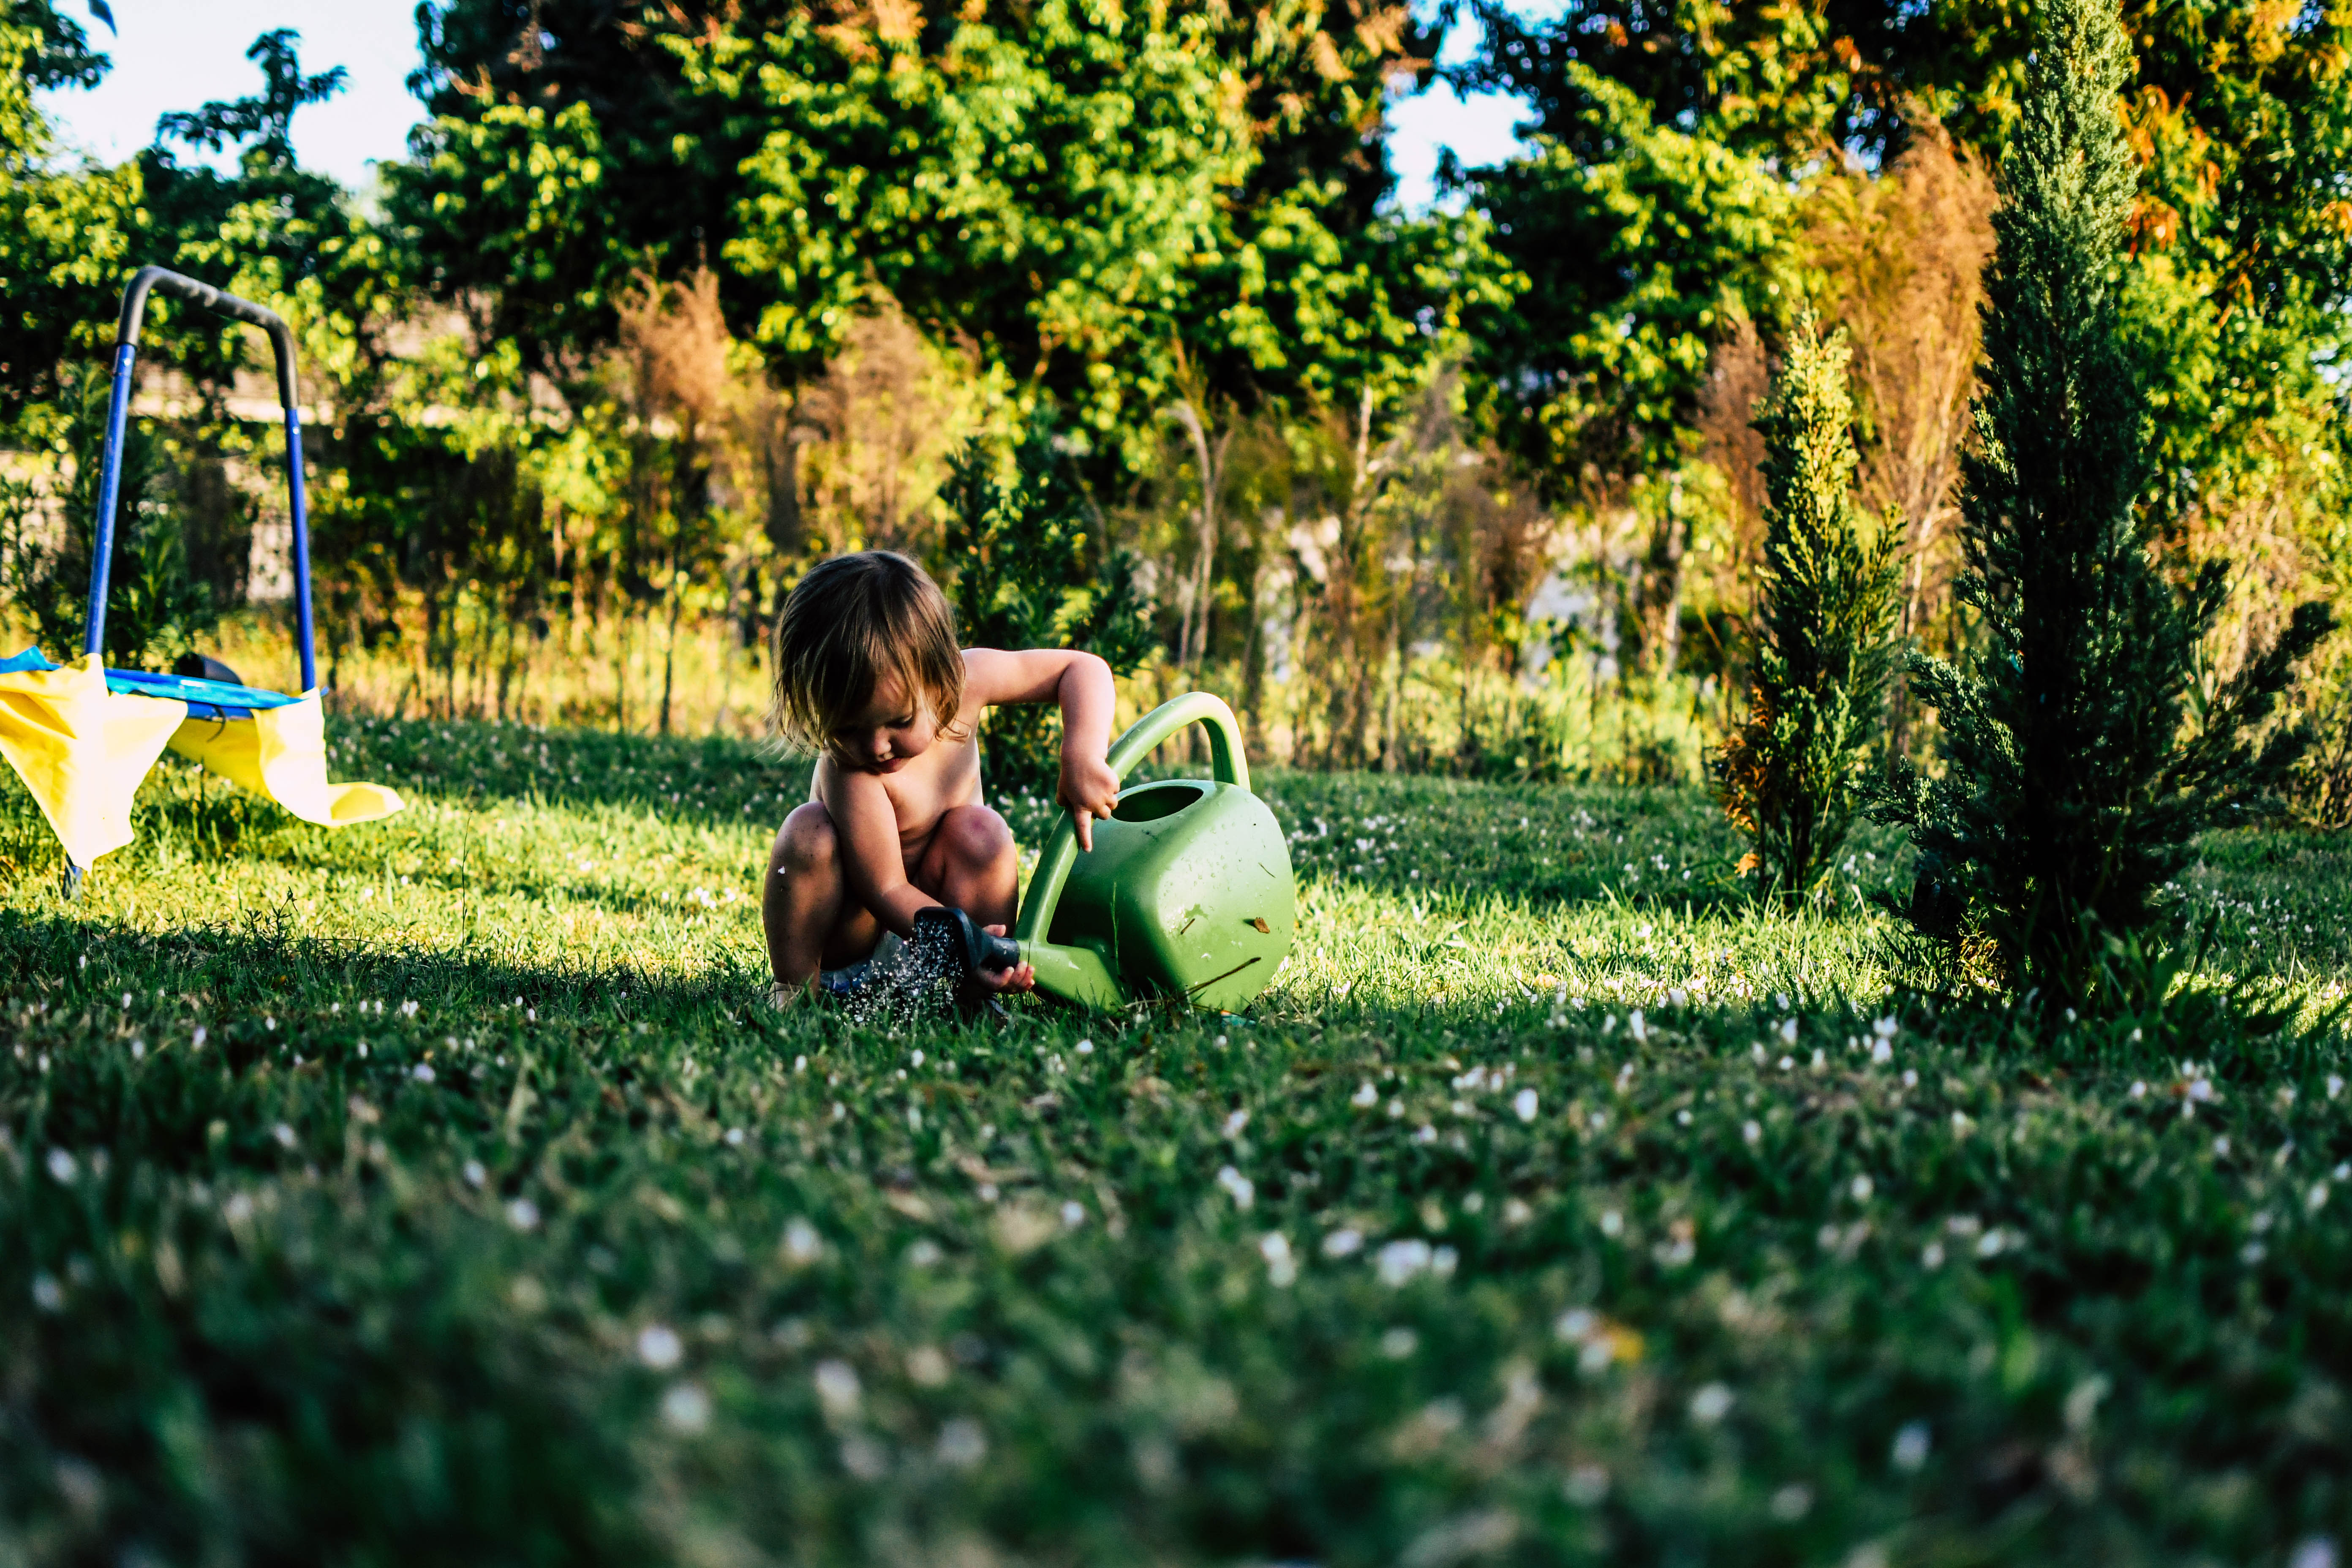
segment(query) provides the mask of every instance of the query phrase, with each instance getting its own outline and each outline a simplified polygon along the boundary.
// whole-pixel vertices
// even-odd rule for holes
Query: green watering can
[[[1171,700],[1141,719],[1109,748],[1108,766],[1120,779],[1160,743],[1195,721],[1209,730],[1214,780],[1164,780],[1121,791],[1113,817],[1094,822],[1092,852],[1078,852],[1073,819],[1066,813],[1048,842],[1022,904],[1014,934],[1021,958],[1034,966],[1037,987],[1076,1003],[1108,1007],[1156,996],[1183,997],[1199,1007],[1232,1011],[1265,991],[1292,944],[1296,921],[1295,880],[1283,831],[1266,803],[1251,793],[1239,730],[1231,709],[1214,695],[1195,691]]]

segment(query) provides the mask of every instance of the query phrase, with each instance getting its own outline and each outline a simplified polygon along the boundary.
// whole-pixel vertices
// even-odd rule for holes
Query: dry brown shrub
[[[1994,247],[1990,220],[1997,200],[1990,173],[1929,123],[1901,158],[1876,176],[1849,166],[1826,178],[1808,206],[1806,236],[1811,266],[1819,279],[1816,306],[1826,321],[1845,327],[1853,348],[1852,377],[1861,426],[1857,499],[1868,511],[1894,506],[1905,521],[1911,560],[1903,626],[1906,632],[1934,644],[1942,642],[1958,519],[1955,488],[1969,432],[1977,358],[1982,269]]]

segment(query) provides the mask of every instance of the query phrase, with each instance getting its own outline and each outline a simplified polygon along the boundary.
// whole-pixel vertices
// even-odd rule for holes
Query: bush
[[[1717,797],[1752,847],[1748,863],[1774,900],[1793,906],[1819,889],[1864,805],[1864,775],[1881,742],[1885,694],[1899,658],[1899,519],[1891,515],[1868,533],[1851,495],[1857,458],[1850,432],[1853,414],[1846,379],[1848,350],[1842,332],[1824,341],[1811,315],[1801,320],[1755,424],[1765,439],[1766,531],[1754,626],[1757,645],[1747,720],[1725,744],[1714,765]]]
[[[103,652],[110,668],[168,669],[218,622],[218,611],[209,586],[192,574],[187,557],[185,520],[176,500],[174,479],[158,442],[133,419],[127,424],[117,506]],[[63,437],[75,479],[65,500],[64,528],[54,541],[24,540],[9,595],[45,653],[64,663],[80,657],[84,637],[110,383],[95,368],[85,368],[68,384]]]
[[[1132,554],[1108,547],[1095,510],[1044,426],[1034,426],[1010,457],[1008,477],[1000,483],[991,456],[978,441],[968,443],[954,459],[946,495],[951,516],[948,535],[948,564],[963,640],[970,646],[1022,648],[1062,646],[1096,653],[1121,677],[1139,669],[1156,647]],[[1029,791],[1052,798],[1058,780],[1059,711],[1049,704],[997,707],[984,720],[982,737],[986,774],[999,793]]]
[[[2204,679],[2200,650],[2227,599],[2227,562],[2165,572],[2138,507],[2150,475],[2147,399],[2120,327],[2120,246],[2137,178],[2115,107],[2130,62],[2113,8],[2086,0],[2053,0],[2032,53],[2019,125],[2002,163],[1996,251],[1988,277],[1978,448],[1963,465],[1963,569],[1954,591],[1977,625],[1958,662],[1915,658],[1916,689],[1940,713],[1942,774],[1930,780],[1906,770],[1890,784],[1883,816],[1909,829],[1920,858],[1907,915],[1946,972],[2079,1003],[2115,986],[2103,955],[2153,920],[2158,891],[2188,862],[2195,835],[2232,820],[2278,780],[2306,745],[2300,726],[2269,727],[2280,697],[2333,622],[2320,604],[2300,605],[2286,630],[2225,683]]]

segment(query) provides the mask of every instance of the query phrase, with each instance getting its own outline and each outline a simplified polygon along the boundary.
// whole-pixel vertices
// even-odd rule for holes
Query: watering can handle
[[[1249,781],[1238,724],[1229,705],[1211,693],[1195,691],[1171,699],[1143,717],[1111,745],[1106,761],[1113,775],[1123,782],[1129,772],[1160,743],[1196,721],[1207,727],[1211,742],[1213,776],[1218,781],[1247,791]],[[1023,944],[1043,942],[1077,854],[1075,817],[1066,810],[1045,847],[1021,910],[1014,934]]]

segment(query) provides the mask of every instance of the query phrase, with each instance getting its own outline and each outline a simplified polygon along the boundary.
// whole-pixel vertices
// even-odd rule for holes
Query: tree
[[[2305,744],[2299,727],[2263,731],[2296,667],[2332,626],[2324,606],[2299,606],[2287,630],[2221,683],[2203,679],[2200,647],[2228,598],[2228,564],[2218,560],[2168,580],[2139,505],[2151,474],[2147,397],[2124,321],[2122,248],[2133,206],[2136,170],[2114,107],[2130,62],[2113,13],[2096,0],[2053,0],[2036,35],[2017,127],[2002,162],[1976,420],[1979,445],[1964,462],[1963,570],[1954,594],[1979,621],[1976,641],[1957,664],[1917,658],[1913,679],[1943,723],[1942,773],[1929,780],[1905,768],[1891,783],[1882,815],[1909,828],[1920,859],[1908,918],[1951,961],[1980,979],[2080,1002],[2098,986],[2105,943],[2149,925],[2159,889],[2186,863],[2196,834],[2232,819],[2283,773]]]
[[[16,423],[32,408],[60,396],[59,372],[70,358],[98,353],[110,338],[113,282],[130,253],[142,191],[137,170],[60,166],[50,126],[34,95],[40,90],[95,85],[109,66],[90,47],[81,26],[42,0],[12,0],[0,10],[0,422]]]
[[[154,143],[137,157],[146,207],[141,259],[157,261],[249,298],[284,305],[320,362],[339,359],[381,285],[358,219],[334,178],[300,167],[291,141],[296,112],[335,96],[346,83],[345,67],[306,75],[300,67],[299,33],[281,27],[258,36],[245,53],[263,76],[259,93],[159,116]],[[158,339],[142,356],[168,358],[213,390],[226,389],[237,367],[251,363],[260,345],[250,329],[199,310],[179,310],[159,300],[154,310]],[[183,163],[172,146],[176,143],[210,152],[236,151],[236,169],[226,174],[202,163]]]
[[[1828,133],[1844,79],[1810,6],[1622,5],[1574,4],[1556,20],[1528,23],[1500,4],[1479,5],[1487,49],[1459,79],[1465,87],[1512,91],[1533,103],[1526,153],[1498,165],[1454,175],[1493,226],[1493,246],[1527,280],[1516,301],[1479,321],[1474,369],[1493,391],[1493,418],[1513,452],[1563,500],[1595,480],[1613,489],[1632,476],[1670,466],[1689,448],[1714,347],[1748,317],[1771,323],[1796,294],[1790,263],[1796,190],[1790,177]]]
[[[1748,717],[1716,762],[1717,792],[1729,817],[1752,841],[1751,860],[1775,900],[1793,906],[1816,893],[1864,806],[1864,773],[1883,739],[1885,689],[1899,662],[1901,517],[1889,513],[1869,534],[1851,494],[1857,457],[1851,434],[1853,411],[1846,383],[1848,351],[1842,333],[1824,340],[1811,316],[1801,319],[1756,425],[1765,442],[1765,537],[1754,624],[1757,647]]]
[[[1012,648],[1068,647],[1097,653],[1121,677],[1134,673],[1155,647],[1133,557],[1108,546],[1094,511],[1047,426],[1035,424],[1010,456],[1009,473],[1000,479],[992,457],[976,441],[957,456],[946,494],[952,518],[947,550],[961,637],[970,646]],[[1059,714],[1048,704],[999,706],[986,717],[982,737],[986,764],[996,789],[1052,795],[1058,773],[1054,744]]]

